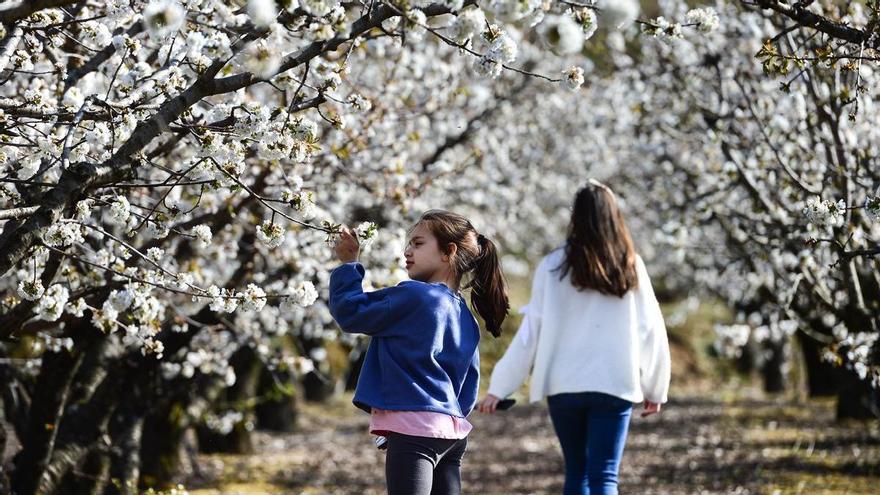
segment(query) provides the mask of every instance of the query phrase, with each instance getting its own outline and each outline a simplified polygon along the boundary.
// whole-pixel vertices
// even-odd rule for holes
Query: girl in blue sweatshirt
[[[357,262],[359,248],[356,236],[344,229],[335,250],[342,265],[333,270],[330,280],[330,312],[345,332],[366,334],[372,337],[359,378],[353,403],[371,414],[371,433],[387,436],[386,479],[389,495],[441,495],[461,493],[460,467],[471,425],[465,418],[475,406],[479,383],[479,327],[459,289],[470,289],[470,301],[492,335],[499,336],[509,305],[495,244],[478,232],[465,217],[446,211],[432,210],[425,213],[410,231],[405,253],[407,272],[411,279],[395,286],[371,292],[363,292],[364,267]],[[463,278],[470,280],[462,287]]]

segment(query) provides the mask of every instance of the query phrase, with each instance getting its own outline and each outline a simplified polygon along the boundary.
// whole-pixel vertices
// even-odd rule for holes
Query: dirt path
[[[624,494],[880,494],[880,423],[835,424],[830,402],[813,402],[800,406],[765,400],[736,401],[727,406],[719,401],[696,398],[674,400],[659,417],[633,419],[621,470],[620,492]],[[368,416],[351,412],[344,404],[334,411],[319,407],[305,409],[300,433],[281,435],[257,434],[258,453],[250,456],[203,456],[200,463],[205,473],[201,480],[189,479],[186,485],[194,495],[279,493],[292,494],[382,494],[383,490],[383,454],[374,448],[366,431]],[[474,427],[464,465],[464,493],[485,495],[561,493],[563,461],[544,405],[520,406],[493,417],[473,415]]]

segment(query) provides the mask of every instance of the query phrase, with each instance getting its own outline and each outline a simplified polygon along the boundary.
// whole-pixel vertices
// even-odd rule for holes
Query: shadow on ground
[[[740,400],[729,403],[696,397],[672,401],[660,416],[633,419],[621,469],[620,486],[621,494],[780,494],[880,494],[880,423],[835,423],[830,402],[813,402],[798,405],[770,400]],[[188,480],[187,485],[195,495],[276,493],[305,494],[384,494],[384,455],[372,446],[372,437],[366,434],[368,416],[351,411],[333,417],[318,409],[305,415],[301,433],[281,435],[257,434],[258,453],[250,456],[202,456],[203,478]],[[487,495],[528,494],[561,494],[563,461],[544,404],[517,407],[494,416],[472,415],[474,426],[463,468],[464,493]]]

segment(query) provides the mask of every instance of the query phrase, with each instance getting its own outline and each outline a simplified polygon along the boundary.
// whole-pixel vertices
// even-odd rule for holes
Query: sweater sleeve
[[[544,288],[546,275],[543,262],[537,269],[533,282],[530,302],[519,311],[523,316],[519,329],[509,345],[504,355],[496,364],[491,376],[488,393],[501,398],[507,397],[518,389],[526,379],[534,363],[541,326],[544,294]]]
[[[353,262],[340,265],[331,272],[329,288],[329,307],[331,314],[344,332],[365,334],[373,336],[391,336],[394,331],[394,322],[403,316],[407,309],[412,309],[417,301],[408,295],[406,290],[400,286],[386,288],[371,292],[364,292],[362,286],[365,270],[361,263]]]
[[[480,361],[479,352],[475,352],[470,364],[458,398],[459,405],[463,416],[467,417],[473,409],[476,404],[480,378]]]
[[[666,328],[659,304],[655,296],[647,270],[641,257],[637,257],[638,287],[637,299],[640,310],[640,357],[641,387],[646,400],[657,403],[665,403],[668,398],[668,391],[670,382],[671,362]]]

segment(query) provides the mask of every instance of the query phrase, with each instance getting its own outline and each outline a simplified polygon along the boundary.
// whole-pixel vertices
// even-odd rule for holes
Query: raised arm
[[[365,272],[364,266],[357,262],[349,262],[341,265],[332,271],[330,281],[329,307],[332,315],[343,331],[350,333],[359,333],[375,336],[390,336],[396,333],[394,322],[408,312],[417,302],[410,297],[407,289],[399,286],[387,288],[371,292],[364,292],[362,285]]]

